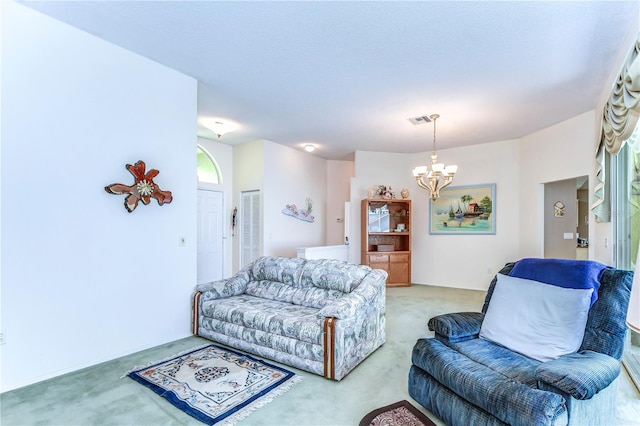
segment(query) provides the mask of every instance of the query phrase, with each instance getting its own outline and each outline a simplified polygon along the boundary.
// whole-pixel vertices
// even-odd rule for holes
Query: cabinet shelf
[[[388,235],[401,236],[406,235],[406,236],[410,235],[410,232],[406,231],[408,232],[370,232],[369,235]]]
[[[384,270],[388,273],[387,286],[411,286],[411,200],[364,199],[361,203],[361,222],[362,226],[361,239],[361,263],[376,269]],[[378,251],[377,246],[385,245],[385,250]],[[395,231],[399,228],[403,231]]]
[[[384,251],[377,251],[374,250],[366,252],[370,254],[389,253],[411,253],[411,251],[405,250]]]

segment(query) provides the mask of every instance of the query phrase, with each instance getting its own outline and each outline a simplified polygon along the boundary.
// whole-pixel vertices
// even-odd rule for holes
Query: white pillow
[[[585,330],[593,289],[570,289],[535,281],[498,274],[496,284],[480,332],[480,337],[492,341],[531,358],[544,362],[577,351],[581,345]]]

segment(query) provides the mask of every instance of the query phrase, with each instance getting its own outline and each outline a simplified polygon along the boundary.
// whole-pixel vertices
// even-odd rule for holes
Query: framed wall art
[[[496,234],[496,216],[495,212],[496,184],[482,184],[478,185],[451,187],[443,189],[440,193],[440,197],[436,200],[430,200],[430,234]]]

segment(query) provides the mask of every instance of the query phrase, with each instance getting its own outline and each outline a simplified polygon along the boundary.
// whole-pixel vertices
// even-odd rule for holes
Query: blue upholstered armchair
[[[547,268],[544,262],[554,262],[558,259],[536,259],[534,271],[556,271],[562,285],[560,291],[575,294],[564,288],[565,271],[573,271],[600,265],[601,269],[591,273],[596,282],[592,301],[586,301],[584,335],[578,333],[577,349],[560,348],[560,354],[538,353],[536,347],[531,348],[530,335],[513,345],[524,353],[531,349],[535,352],[530,357],[507,347],[512,343],[497,344],[486,322],[490,320],[497,324],[499,335],[501,327],[519,329],[518,317],[520,309],[515,307],[507,318],[495,315],[500,303],[491,299],[506,287],[501,281],[513,280],[516,265],[526,259],[515,263],[508,263],[492,281],[481,313],[453,313],[430,318],[428,328],[435,332],[435,338],[419,339],[413,348],[412,363],[409,375],[409,393],[414,399],[449,425],[567,425],[615,424],[615,403],[626,329],[625,321],[633,278],[633,272],[614,269],[589,261],[562,261],[561,269]],[[553,324],[541,328],[543,339],[554,333],[555,324],[563,320],[554,320]],[[533,307],[539,310],[539,317],[548,317],[547,307]],[[543,351],[550,347],[555,350],[555,344],[546,343]],[[521,281],[534,285],[529,279]],[[571,318],[580,316],[571,312]]]

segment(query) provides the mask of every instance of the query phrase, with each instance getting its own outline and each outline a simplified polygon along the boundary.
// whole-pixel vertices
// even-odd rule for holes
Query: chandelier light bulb
[[[432,166],[432,171],[434,172],[438,172],[438,173],[443,171],[445,167],[443,163],[433,163]]]

